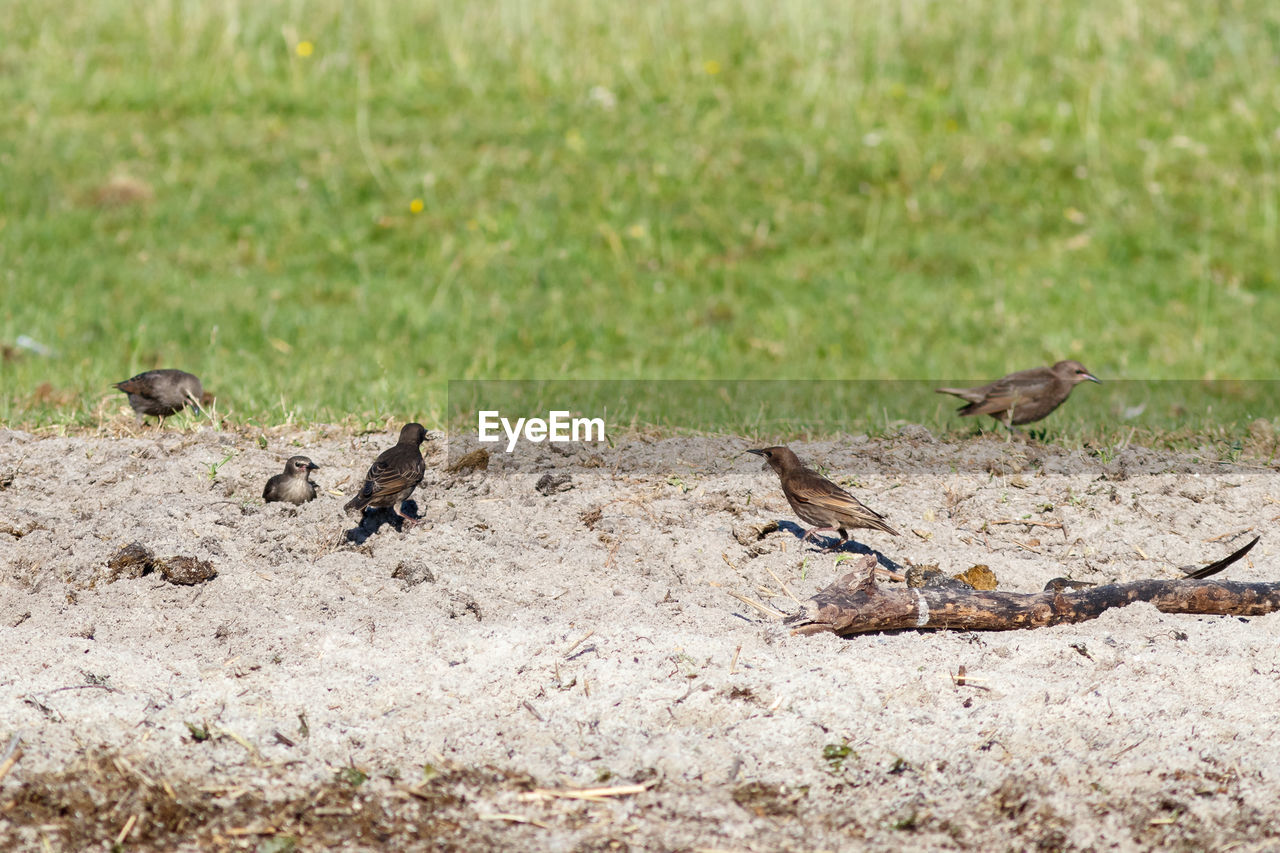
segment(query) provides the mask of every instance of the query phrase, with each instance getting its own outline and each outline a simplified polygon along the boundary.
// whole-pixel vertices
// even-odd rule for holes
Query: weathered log
[[[1280,610],[1280,583],[1245,583],[1203,580],[1194,577],[1211,569],[1219,571],[1244,556],[1258,542],[1257,537],[1235,553],[1196,572],[1186,580],[1142,580],[1067,591],[1049,589],[1031,594],[978,591],[962,584],[940,588],[894,589],[878,587],[875,580],[876,557],[867,554],[859,568],[809,598],[798,612],[784,620],[799,634],[831,632],[841,636],[869,632],[911,629],[992,630],[1024,629],[1079,622],[1095,618],[1108,609],[1146,600],[1167,613],[1253,616]]]

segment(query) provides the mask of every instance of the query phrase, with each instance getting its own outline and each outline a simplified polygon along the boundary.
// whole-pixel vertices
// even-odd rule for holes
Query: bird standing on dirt
[[[1048,367],[1041,367],[1015,372],[986,385],[969,389],[939,388],[936,392],[954,395],[969,402],[957,411],[962,416],[988,414],[1008,428],[1037,421],[1047,416],[1067,399],[1076,385],[1084,381],[1101,382],[1078,361],[1065,360]]]
[[[293,456],[285,463],[284,472],[271,477],[267,482],[263,492],[263,498],[265,502],[281,501],[299,505],[314,499],[317,495],[317,486],[310,478],[310,472],[319,468],[307,456]]]
[[[425,464],[419,447],[427,437],[424,427],[417,423],[409,423],[402,428],[397,445],[379,455],[367,473],[363,486],[354,498],[345,505],[345,511],[354,514],[360,513],[367,507],[382,508],[391,507],[408,527],[417,524],[420,520],[405,515],[402,509],[403,503],[424,478]]]
[[[842,488],[803,465],[793,451],[784,446],[774,446],[761,449],[752,449],[747,452],[763,457],[769,467],[779,474],[783,491],[795,514],[804,522],[815,526],[804,534],[802,543],[818,532],[837,531],[840,538],[835,549],[849,539],[848,530],[852,528],[864,528],[881,530],[895,536],[900,534],[885,522],[883,516],[867,507]]]
[[[174,414],[190,404],[198,413],[204,394],[200,380],[192,374],[177,369],[158,369],[144,372],[124,381],[116,383],[113,387],[127,394],[131,406],[138,415],[140,421],[148,414],[162,419]]]

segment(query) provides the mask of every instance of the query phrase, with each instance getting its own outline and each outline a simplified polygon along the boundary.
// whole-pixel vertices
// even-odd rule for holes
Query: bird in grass
[[[359,514],[367,507],[382,508],[391,507],[408,527],[417,524],[420,520],[405,515],[402,508],[403,503],[424,478],[425,464],[419,447],[427,437],[424,427],[417,423],[409,423],[402,428],[397,444],[379,455],[367,473],[363,486],[353,499],[344,506],[345,511],[352,514]]]
[[[1015,372],[986,385],[967,389],[945,388],[936,389],[938,393],[952,394],[968,402],[957,411],[962,416],[987,414],[1009,428],[1038,421],[1051,413],[1067,399],[1075,386],[1085,381],[1101,382],[1078,361],[1067,360],[1058,362],[1051,367],[1041,367]]]
[[[184,371],[173,369],[158,369],[144,372],[124,381],[116,383],[113,387],[127,394],[129,402],[141,421],[148,415],[164,418],[174,414],[189,405],[198,413],[205,395],[199,378]]]
[[[283,472],[272,476],[267,482],[263,492],[263,498],[265,502],[281,501],[299,505],[314,499],[317,495],[317,486],[310,478],[310,472],[319,468],[307,456],[292,456],[285,464]]]
[[[803,535],[802,543],[819,532],[836,531],[840,538],[833,548],[837,548],[849,539],[848,529],[863,528],[880,530],[895,536],[899,535],[880,514],[867,507],[842,488],[803,465],[794,452],[783,445],[746,451],[763,457],[767,465],[779,474],[783,491],[795,514],[806,524],[815,525]]]

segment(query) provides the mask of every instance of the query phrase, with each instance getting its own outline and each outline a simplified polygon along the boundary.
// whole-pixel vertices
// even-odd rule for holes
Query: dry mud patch
[[[428,445],[429,475],[414,499],[427,524],[401,532],[384,513],[357,526],[341,512],[343,497],[394,433],[361,436],[321,427],[258,437],[211,430],[47,439],[0,431],[0,751],[19,743],[0,785],[0,845],[8,849],[434,849],[662,850],[969,849],[1266,849],[1280,844],[1280,619],[1171,616],[1139,604],[1079,625],[1003,634],[925,633],[797,637],[726,594],[728,590],[787,609],[842,574],[837,556],[799,548],[799,530],[775,480],[737,438],[626,438],[614,446],[528,447],[450,475],[441,439]],[[1182,456],[1132,448],[1106,458],[985,436],[947,445],[912,427],[893,438],[797,443],[796,450],[886,516],[904,535],[863,532],[849,553],[873,547],[886,565],[936,564],[950,574],[989,564],[1004,590],[1036,592],[1053,576],[1100,582],[1179,576],[1178,566],[1215,560],[1257,533],[1263,540],[1228,578],[1275,580],[1277,472],[1265,466],[1205,465]],[[300,508],[260,502],[262,484],[295,452],[317,461],[321,497]],[[188,586],[109,561],[133,542],[161,556],[206,560],[217,576]],[[586,800],[562,796],[574,788],[643,789]],[[749,529],[772,520],[782,527],[758,540]]]

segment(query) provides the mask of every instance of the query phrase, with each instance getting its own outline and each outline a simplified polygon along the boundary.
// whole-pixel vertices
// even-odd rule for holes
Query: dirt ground
[[[844,572],[838,556],[800,547],[798,528],[775,479],[738,437],[618,438],[612,446],[528,446],[492,456],[488,469],[447,473],[443,436],[428,445],[429,474],[414,498],[425,524],[403,532],[382,512],[357,525],[340,508],[376,453],[394,443],[395,430],[360,436],[324,427],[249,435],[205,429],[54,438],[0,430],[0,848],[25,850],[148,849],[669,850],[1276,849],[1280,842],[1280,619],[1167,615],[1138,604],[1078,625],[981,635],[952,632],[800,637],[728,593],[788,609]],[[1224,578],[1275,581],[1280,482],[1267,464],[1217,464],[1140,448],[1094,455],[989,435],[949,444],[911,426],[893,438],[797,443],[795,450],[889,518],[903,535],[861,531],[849,553],[872,547],[885,565],[936,564],[951,574],[986,563],[1004,590],[1033,592],[1058,575],[1091,582],[1180,577],[1179,566],[1212,562],[1259,533],[1262,542]],[[262,484],[297,452],[317,462],[321,497],[303,507],[261,503]],[[110,558],[135,541],[162,560],[181,555],[208,561],[217,577],[187,586]],[[782,528],[757,540],[750,527],[771,520]]]

